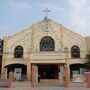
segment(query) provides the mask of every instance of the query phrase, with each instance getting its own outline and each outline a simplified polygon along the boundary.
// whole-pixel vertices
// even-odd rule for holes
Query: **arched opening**
[[[23,47],[21,46],[17,46],[14,51],[14,57],[17,58],[23,58]]]
[[[76,63],[78,64],[71,64],[70,67],[70,76],[71,80],[73,80],[73,76],[76,74],[80,74],[83,75],[86,70],[86,68],[85,64],[80,64]]]
[[[40,51],[54,51],[55,49],[55,43],[53,39],[54,38],[48,37],[50,36],[46,36],[42,38],[40,44]]]
[[[21,78],[26,79],[27,75],[26,77],[27,73],[27,66],[23,64],[12,64],[8,65],[4,68],[7,68],[7,79],[9,75],[10,70],[11,71],[12,71],[14,75],[14,79],[20,80],[23,79]]]
[[[74,58],[80,58],[80,50],[78,46],[74,45],[73,47],[72,45],[71,52],[71,57]]]

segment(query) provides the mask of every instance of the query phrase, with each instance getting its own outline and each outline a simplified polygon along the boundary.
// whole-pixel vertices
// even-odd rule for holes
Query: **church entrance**
[[[40,75],[41,79],[58,79],[58,64],[39,64],[37,65],[38,67],[38,74]]]
[[[7,74],[7,79],[9,76],[9,72],[12,71],[14,76],[14,79],[17,80],[24,80],[25,79],[26,80],[27,79],[26,74],[27,76],[27,66],[22,64],[11,64],[6,66],[7,70],[6,72]]]

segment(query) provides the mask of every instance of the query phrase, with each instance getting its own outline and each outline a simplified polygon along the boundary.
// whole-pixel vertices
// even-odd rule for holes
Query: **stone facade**
[[[90,37],[86,37],[87,47],[88,51],[90,51]]]
[[[32,25],[31,27],[26,29],[19,33],[15,34],[15,35],[4,38],[4,48],[3,52],[2,69],[2,74],[5,74],[1,76],[3,77],[1,78],[7,78],[7,68],[9,65],[16,64],[22,64],[27,66],[27,76],[30,81],[31,73],[31,65],[36,64],[59,64],[57,65],[61,66],[66,63],[69,67],[69,65],[79,63],[77,64],[82,64],[86,62],[87,49],[88,49],[90,45],[87,46],[87,42],[86,38],[66,28],[62,25],[57,23],[50,19],[45,20],[45,19],[37,23]],[[54,51],[46,52],[40,51],[40,43],[42,38],[44,37],[47,36],[52,37],[55,43],[55,49]],[[14,58],[14,51],[16,46],[18,46],[18,45],[22,46],[24,50],[23,54],[23,58]],[[71,49],[73,45],[77,45],[80,49],[80,58],[72,58],[71,55]],[[67,48],[67,50],[65,53],[65,48]]]

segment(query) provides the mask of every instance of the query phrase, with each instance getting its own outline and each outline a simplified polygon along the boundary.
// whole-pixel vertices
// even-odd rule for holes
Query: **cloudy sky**
[[[4,38],[3,37],[12,35],[18,32],[23,30],[24,29],[29,27],[33,24],[40,21],[45,18],[45,13],[42,11],[47,7],[52,11],[50,12],[49,13],[49,18],[52,19],[68,28],[84,36],[90,36],[90,0],[0,0],[0,38]]]

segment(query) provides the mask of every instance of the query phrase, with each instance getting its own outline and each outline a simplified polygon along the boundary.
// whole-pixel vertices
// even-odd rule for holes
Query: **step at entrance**
[[[37,85],[43,87],[43,86],[47,87],[48,86],[53,87],[51,86],[57,87],[58,86],[63,87],[64,85],[64,83],[62,82],[59,81],[61,80],[55,79],[50,80],[52,79],[41,79],[39,84]]]

